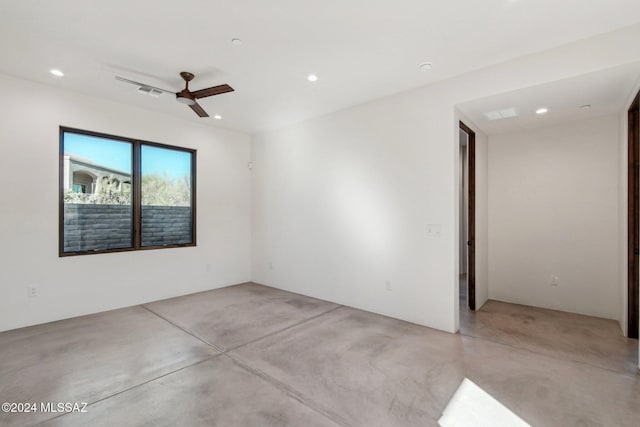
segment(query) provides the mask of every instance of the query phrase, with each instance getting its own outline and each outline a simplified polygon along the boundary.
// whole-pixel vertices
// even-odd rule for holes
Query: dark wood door
[[[640,252],[640,229],[639,225],[640,201],[640,120],[639,116],[640,98],[639,92],[628,112],[628,337],[633,338],[638,338],[639,328],[639,274]]]
[[[468,162],[468,253],[468,261],[467,265],[468,275],[468,305],[471,310],[475,310],[476,306],[475,289],[475,283],[476,279],[475,270],[475,133],[467,126],[463,122],[459,122],[460,129],[469,135],[467,152]]]

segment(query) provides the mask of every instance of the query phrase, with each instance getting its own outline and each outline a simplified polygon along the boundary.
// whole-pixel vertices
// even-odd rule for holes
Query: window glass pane
[[[193,243],[192,204],[192,153],[186,151],[169,149],[146,145],[141,146],[141,203],[142,223],[141,246],[154,246],[188,244]]]
[[[63,158],[63,230],[64,252],[80,252],[98,250],[119,249],[132,247],[133,213],[131,188],[122,183],[131,182],[132,166],[132,143],[68,132],[64,132],[62,144]]]

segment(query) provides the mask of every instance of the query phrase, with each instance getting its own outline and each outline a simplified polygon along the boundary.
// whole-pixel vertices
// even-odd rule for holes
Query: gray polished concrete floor
[[[0,425],[43,425],[188,426],[434,426],[462,379],[468,377],[533,426],[640,426],[640,376],[636,374],[637,341],[624,339],[612,321],[490,301],[477,314],[461,308],[461,334],[451,334],[255,284],[245,284],[139,306],[0,333],[0,402],[88,402],[87,413],[56,413],[0,414]]]

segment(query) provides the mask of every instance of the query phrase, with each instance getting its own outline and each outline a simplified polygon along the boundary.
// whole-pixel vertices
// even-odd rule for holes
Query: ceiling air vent
[[[506,109],[495,111],[485,113],[485,115],[490,121],[505,119],[514,117],[518,116],[518,115],[514,108],[509,108],[507,109]]]
[[[159,97],[162,93],[162,92],[153,88],[145,86],[142,86],[138,88],[138,92],[142,94],[151,96],[155,98]]]

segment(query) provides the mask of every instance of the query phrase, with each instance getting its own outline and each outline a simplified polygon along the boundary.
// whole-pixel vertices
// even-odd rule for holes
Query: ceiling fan
[[[234,91],[233,88],[226,84],[216,86],[191,92],[189,89],[189,82],[195,78],[194,74],[184,71],[179,74],[185,81],[185,88],[179,92],[175,92],[130,80],[122,77],[116,76],[116,80],[139,86],[139,91],[156,97],[164,93],[174,94],[178,102],[188,105],[199,117],[209,117],[208,113],[197,103],[197,99],[218,95],[225,93]]]

